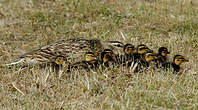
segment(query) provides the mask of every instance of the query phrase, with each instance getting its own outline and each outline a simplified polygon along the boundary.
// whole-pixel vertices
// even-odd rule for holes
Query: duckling
[[[120,55],[122,54],[122,50],[124,46],[125,45],[121,42],[117,41],[104,41],[105,45],[104,44],[104,49],[110,49],[115,53],[113,54]]]
[[[101,54],[101,59],[100,64],[101,64],[105,67],[110,67],[110,65],[115,66],[116,66],[117,62],[116,56],[112,50],[110,49],[105,49]]]
[[[149,49],[146,45],[142,44],[141,44],[137,46],[136,50],[137,51],[133,53],[132,56],[132,58],[131,56],[129,62],[127,66],[129,67],[133,66],[132,63],[134,64],[138,62],[139,61],[144,59],[144,55],[148,52],[153,52],[153,50]]]
[[[142,72],[149,67],[150,62],[155,60],[157,58],[157,54],[154,53],[150,51],[151,52],[146,52],[143,59],[140,59],[137,63],[137,67],[135,68],[135,72]]]
[[[69,66],[67,70],[67,72],[70,72],[72,68],[73,69],[84,69],[88,70],[95,69],[98,67],[98,62],[97,58],[94,54],[93,52],[87,52],[85,55],[85,60],[81,61],[82,62],[77,62],[70,65]]]
[[[63,69],[65,65],[66,59],[65,57],[61,56],[57,56],[55,59],[54,63],[52,63],[52,64],[54,68],[56,73],[59,73],[59,77],[61,75],[64,69]]]
[[[124,55],[121,55],[119,59],[119,63],[123,65],[123,66],[130,65],[132,64],[130,64],[131,62],[134,58],[133,59],[133,54],[135,51],[136,50],[134,45],[130,44],[125,44],[123,49],[124,53]]]
[[[8,66],[13,65],[20,63],[27,64],[42,64],[51,63],[56,57],[57,56],[62,56],[66,58],[67,60],[67,62],[74,62],[79,61],[86,52],[94,52],[97,57],[104,49],[105,48],[122,49],[123,44],[121,42],[111,41],[103,41],[96,39],[91,39],[91,40],[83,38],[68,38],[70,39],[65,39],[57,41],[48,45],[44,46],[41,47],[32,51],[26,53],[20,56],[19,60],[16,61],[9,64],[5,64]]]
[[[134,59],[138,59],[143,58],[144,54],[148,52],[153,52],[153,50],[149,49],[146,45],[142,44],[141,44],[137,46],[137,52],[132,55],[134,55]]]
[[[185,59],[184,56],[180,55],[175,55],[173,58],[173,62],[169,62],[165,63],[162,65],[165,71],[166,69],[166,71],[171,68],[172,68],[174,72],[172,73],[178,73],[180,70],[180,65],[185,62],[188,62],[190,60]]]
[[[164,63],[168,62],[167,55],[170,54],[170,53],[166,47],[160,47],[158,50],[158,52],[156,60],[155,61],[157,69],[158,68]]]

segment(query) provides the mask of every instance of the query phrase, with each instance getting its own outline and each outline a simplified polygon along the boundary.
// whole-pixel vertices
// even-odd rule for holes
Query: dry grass
[[[30,50],[35,48],[52,42],[61,39],[76,36],[80,36],[88,38],[97,38],[103,40],[119,40],[125,43],[131,43],[135,45],[142,43],[146,44],[156,51],[159,46],[167,46],[171,53],[170,58],[177,53],[185,55],[190,61],[182,66],[186,72],[182,76],[177,76],[172,74],[154,71],[151,71],[146,74],[132,75],[132,77],[127,76],[125,71],[114,68],[115,69],[96,72],[85,73],[84,71],[77,71],[59,78],[54,74],[40,69],[36,67],[31,68],[19,69],[18,67],[10,69],[6,68],[0,68],[0,109],[119,109],[161,109],[198,109],[198,35],[198,2],[195,0],[186,0],[182,1],[176,0],[122,0],[124,1],[116,0],[60,0],[0,0],[0,60],[2,64],[10,62],[14,60],[26,50]]]

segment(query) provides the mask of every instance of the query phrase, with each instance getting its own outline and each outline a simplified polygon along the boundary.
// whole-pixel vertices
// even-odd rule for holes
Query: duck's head
[[[66,60],[66,58],[62,56],[57,56],[55,60],[55,63],[59,65],[62,65]]]
[[[137,46],[137,53],[142,55],[143,54],[147,53],[148,52],[153,52],[153,50],[149,49],[146,45],[142,44],[141,44]]]
[[[134,45],[130,44],[126,44],[126,46],[125,44],[123,50],[125,54],[131,54],[135,52],[135,48]]]
[[[167,54],[171,54],[170,53],[166,47],[160,47],[158,50],[158,54],[164,57],[168,56],[167,55]]]
[[[103,41],[102,44],[103,44],[105,49],[109,49],[114,50],[112,51],[116,54],[120,54],[122,52],[124,45],[122,42],[116,41]]]
[[[97,57],[95,56],[93,52],[87,52],[85,55],[85,61],[89,62],[96,61],[97,61]]]
[[[173,59],[173,61],[176,65],[180,65],[184,62],[188,62],[190,60],[185,59],[184,56],[180,55],[175,55]]]
[[[154,58],[155,60],[157,56],[158,55],[152,52],[148,52],[146,53],[145,54],[145,58],[146,62],[149,62],[154,60]]]
[[[101,54],[101,58],[103,63],[105,63],[111,61],[116,62],[116,60],[115,55],[111,49],[105,49]]]

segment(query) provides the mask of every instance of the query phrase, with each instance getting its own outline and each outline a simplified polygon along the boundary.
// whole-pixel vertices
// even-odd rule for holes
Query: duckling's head
[[[147,52],[145,55],[145,58],[146,62],[149,62],[155,59],[156,59],[157,55],[155,53],[151,52]]]
[[[160,47],[158,50],[158,54],[159,54],[164,57],[166,57],[168,53],[169,55],[170,53],[166,47]]]
[[[140,54],[144,54],[148,52],[153,52],[153,50],[149,49],[146,45],[142,44],[141,44],[137,46],[137,53]]]
[[[97,58],[94,54],[93,52],[87,52],[85,55],[85,60],[88,62],[96,61],[97,59]]]
[[[188,62],[190,60],[185,59],[184,56],[180,55],[175,55],[173,59],[173,61],[176,65],[180,65],[184,62]]]
[[[66,60],[66,58],[62,56],[57,56],[55,60],[55,63],[59,65],[63,64]]]
[[[111,49],[105,49],[101,54],[101,58],[103,63],[109,62],[110,61],[114,61],[115,63],[116,60],[115,55]]]
[[[135,47],[131,44],[127,44],[123,46],[125,47],[123,49],[125,54],[131,54],[135,51]]]

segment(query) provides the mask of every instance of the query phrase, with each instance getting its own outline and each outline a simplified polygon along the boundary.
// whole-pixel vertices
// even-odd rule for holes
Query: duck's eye
[[[122,45],[118,44],[114,46],[120,47],[124,47]]]

